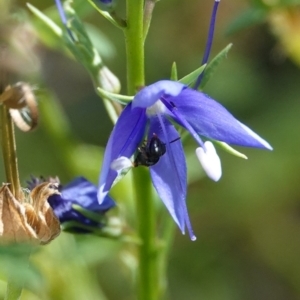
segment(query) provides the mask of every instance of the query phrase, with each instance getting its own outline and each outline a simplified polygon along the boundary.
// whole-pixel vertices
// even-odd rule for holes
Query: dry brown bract
[[[21,197],[19,197],[24,199],[17,200],[10,191],[8,184],[4,184],[0,190],[0,243],[8,243],[31,242],[39,244],[47,244],[57,236],[60,234],[60,224],[52,209],[47,201],[48,197],[54,194],[59,194],[57,188],[57,184],[49,183],[42,183],[33,189],[29,195]]]

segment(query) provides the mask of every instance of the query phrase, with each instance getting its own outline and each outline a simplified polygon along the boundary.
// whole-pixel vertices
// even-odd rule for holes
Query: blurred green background
[[[300,161],[299,157],[300,87],[300,74],[295,52],[290,53],[282,40],[295,41],[288,31],[279,36],[273,21],[274,13],[287,11],[287,7],[276,6],[281,1],[272,1],[269,11],[260,1],[243,1],[227,0],[220,3],[212,57],[229,43],[233,42],[233,47],[206,87],[205,92],[222,104],[238,118],[267,140],[274,148],[273,152],[248,149],[239,149],[249,157],[247,161],[232,156],[220,150],[219,154],[222,160],[223,176],[219,183],[215,183],[204,177],[200,165],[193,163],[194,142],[190,139],[186,146],[190,169],[190,183],[187,202],[197,241],[193,242],[176,230],[175,242],[169,261],[168,298],[173,300],[190,299],[221,300],[295,300],[300,298]],[[105,113],[100,99],[96,96],[87,73],[79,64],[62,53],[62,48],[51,49],[38,41],[28,22],[35,20],[26,8],[25,1],[14,1],[10,8],[14,21],[1,22],[1,35],[16,39],[20,34],[21,44],[13,48],[20,61],[15,60],[14,70],[11,80],[29,82],[35,86],[42,113],[40,118],[41,126],[35,131],[28,134],[17,132],[17,144],[21,178],[24,183],[32,175],[59,175],[62,182],[67,182],[84,170],[89,170],[85,175],[96,184],[100,165],[100,157],[112,126]],[[25,291],[22,299],[120,299],[128,300],[135,299],[131,281],[133,274],[127,266],[135,263],[131,245],[88,236],[74,237],[63,232],[60,237],[33,255],[32,260],[36,269],[44,277],[36,284],[28,283],[30,290]],[[205,44],[212,5],[212,1],[200,1],[161,0],[156,6],[152,23],[146,45],[146,73],[147,83],[169,77],[171,64],[176,60],[180,77],[192,71],[200,64]],[[84,19],[101,31],[103,37],[99,46],[106,65],[119,77],[122,84],[122,92],[126,93],[125,45],[121,32],[88,7]],[[231,23],[253,7],[267,9],[258,23],[227,35]],[[56,126],[56,113],[45,113],[49,103],[55,103],[61,106],[67,118],[66,128],[61,128],[70,139],[69,144],[55,135],[55,130],[49,129],[49,116]],[[289,15],[276,24],[283,29],[286,21],[300,10],[299,5],[288,7]],[[72,159],[77,161],[77,167],[70,166],[69,152],[62,153],[68,147],[72,147],[73,140],[77,150]],[[42,10],[53,5],[52,1],[35,1],[29,2]],[[0,298],[5,296],[5,281],[0,283]],[[300,25],[291,21],[293,30],[300,35]],[[1,161],[0,180],[5,180]],[[125,14],[121,3],[118,13]],[[1,0],[2,9],[8,2]]]

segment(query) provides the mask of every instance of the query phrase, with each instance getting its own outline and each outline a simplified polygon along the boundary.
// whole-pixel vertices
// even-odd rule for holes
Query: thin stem
[[[147,169],[141,167],[134,170],[133,175],[135,196],[136,198],[138,230],[142,243],[139,249],[138,283],[138,299],[143,300],[150,300],[157,299],[158,289],[158,280],[159,280],[157,272],[158,257],[156,241],[155,211],[154,202],[151,196],[151,186]]]
[[[6,175],[6,179],[8,183],[10,183],[9,187],[13,195],[18,199],[20,199],[21,191],[18,168],[16,150],[16,145],[14,131],[14,127],[13,122],[10,115],[9,110],[5,104],[0,105],[1,110],[2,122],[2,145],[3,157]]]

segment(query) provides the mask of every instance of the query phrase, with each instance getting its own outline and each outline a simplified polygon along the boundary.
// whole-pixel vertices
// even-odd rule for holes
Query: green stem
[[[158,280],[157,267],[158,261],[156,239],[155,212],[155,207],[154,202],[151,196],[151,184],[148,171],[144,168],[136,168],[133,173],[133,180],[135,196],[135,200],[137,209],[137,223],[139,236],[142,243],[138,250],[138,274],[137,278],[138,292],[138,300],[150,300],[157,299],[158,287]],[[144,72],[144,35],[143,24],[144,0],[127,0],[127,26],[124,30],[126,43],[127,69],[127,83],[129,95],[134,95],[139,89],[145,85]]]
[[[16,150],[16,145],[14,131],[14,127],[13,122],[10,115],[9,110],[5,104],[0,105],[1,110],[2,124],[2,143],[3,157],[6,175],[6,179],[8,183],[10,183],[9,187],[12,193],[16,199],[20,199],[21,193],[21,189],[20,185],[18,168]]]
[[[136,199],[138,231],[142,243],[139,249],[138,281],[138,299],[143,300],[150,300],[157,299],[158,293],[159,278],[157,273],[158,269],[158,257],[156,241],[155,211],[154,202],[151,196],[151,187],[148,169],[142,168],[137,168],[133,174],[134,190]]]
[[[144,53],[143,30],[143,0],[127,0],[127,27],[124,29],[126,45],[127,69],[127,81],[128,93],[131,95],[135,94],[137,90],[138,90],[145,85],[144,76]]]

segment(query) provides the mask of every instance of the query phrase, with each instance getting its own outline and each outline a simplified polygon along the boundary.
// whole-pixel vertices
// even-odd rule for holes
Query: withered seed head
[[[0,243],[32,242],[38,244],[47,244],[57,236],[60,234],[60,223],[47,201],[48,197],[54,194],[59,194],[56,184],[50,183],[42,183],[33,189],[28,197],[29,198],[16,199],[10,191],[7,184],[4,184],[0,190]]]

